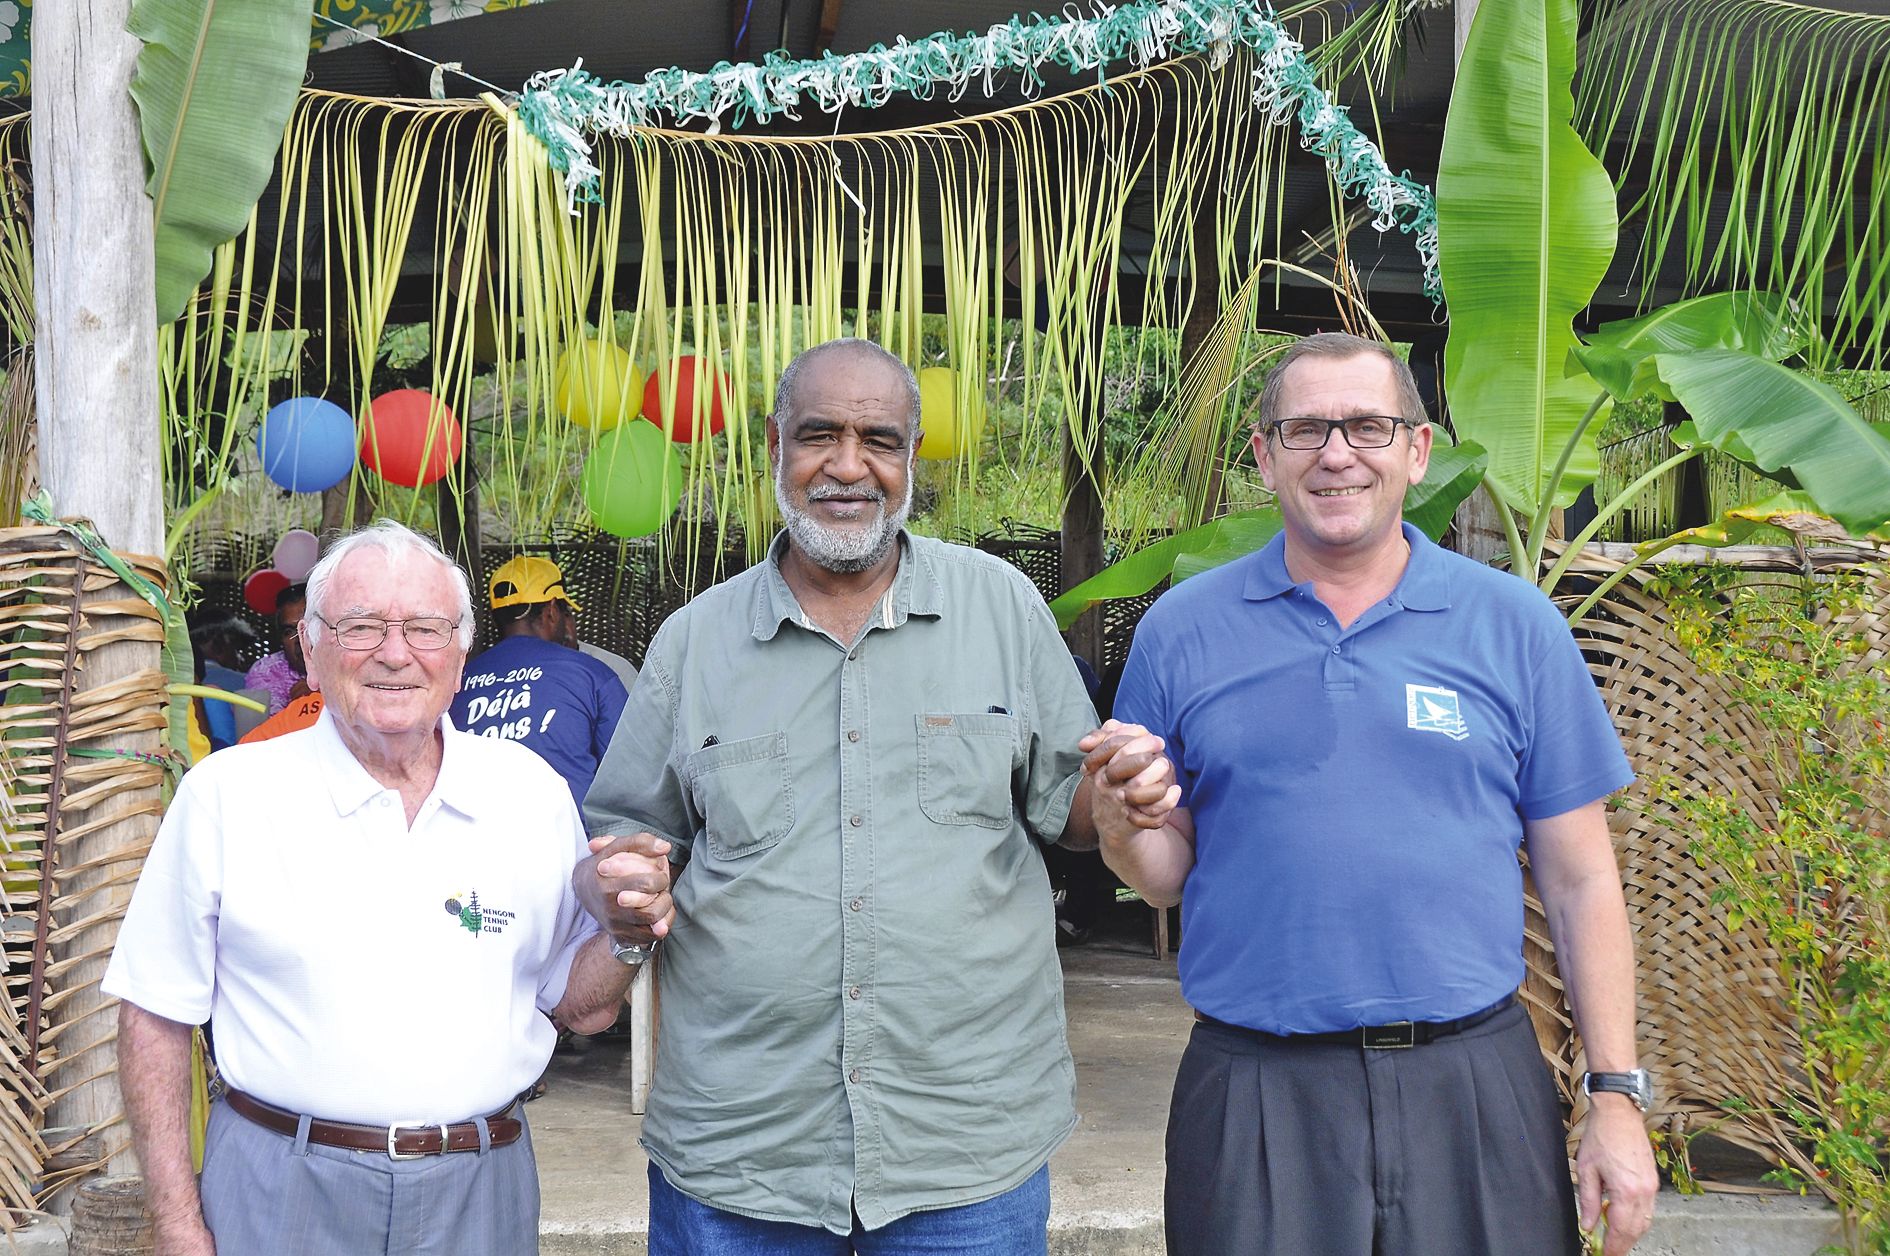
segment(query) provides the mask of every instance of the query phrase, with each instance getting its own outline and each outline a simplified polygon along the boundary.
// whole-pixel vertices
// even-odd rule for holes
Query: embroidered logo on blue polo
[[[1440,733],[1454,740],[1465,740],[1468,736],[1457,692],[1440,687],[1406,684],[1407,726],[1413,730]]]

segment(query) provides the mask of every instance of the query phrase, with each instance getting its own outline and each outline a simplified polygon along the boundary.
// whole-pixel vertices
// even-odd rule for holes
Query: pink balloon
[[[304,529],[292,529],[285,532],[272,551],[272,565],[292,583],[305,581],[319,557],[319,541],[315,534]]]

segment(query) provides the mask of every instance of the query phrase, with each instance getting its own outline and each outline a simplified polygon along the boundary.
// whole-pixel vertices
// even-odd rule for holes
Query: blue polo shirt
[[[466,665],[460,689],[448,710],[455,727],[483,736],[520,741],[544,759],[564,778],[580,808],[628,699],[625,686],[609,666],[585,653],[528,634],[505,638]]]
[[[1160,598],[1138,627],[1114,710],[1166,738],[1196,830],[1196,862],[1184,888],[1180,976],[1190,1004],[1217,1019],[1274,1033],[1324,1032],[1397,1021],[1451,1019],[1484,1008],[1522,982],[1523,893],[1517,855],[1525,820],[1560,815],[1624,787],[1633,778],[1611,720],[1561,614],[1528,582],[1440,549],[1406,524],[1411,559],[1395,591],[1343,630],[1309,583],[1296,585],[1287,572],[1282,535],[1259,553],[1192,578]]]

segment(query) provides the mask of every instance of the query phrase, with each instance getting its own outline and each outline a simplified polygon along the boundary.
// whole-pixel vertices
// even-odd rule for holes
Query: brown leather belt
[[[313,1119],[309,1126],[308,1141],[327,1146],[385,1154],[394,1159],[412,1159],[441,1153],[479,1150],[481,1143],[477,1122],[470,1121],[436,1126],[404,1121],[386,1127]],[[291,1137],[297,1136],[301,1118],[297,1115],[232,1088],[224,1096],[234,1111],[260,1126]],[[523,1121],[505,1114],[516,1108],[516,1099],[486,1119],[490,1147],[499,1148],[517,1141],[523,1132]]]

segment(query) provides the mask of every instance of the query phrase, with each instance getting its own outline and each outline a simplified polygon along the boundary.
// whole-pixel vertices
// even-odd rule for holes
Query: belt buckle
[[[404,1120],[390,1124],[387,1128],[386,1152],[390,1159],[398,1161],[420,1159],[432,1153],[420,1152],[402,1153],[397,1150],[396,1145],[398,1131],[404,1128],[419,1131],[423,1131],[430,1128],[438,1128],[441,1139],[440,1154],[444,1155],[448,1147],[447,1124],[441,1123],[436,1127],[424,1122]]]
[[[1413,1022],[1407,1020],[1378,1026],[1369,1026],[1361,1028],[1361,1046],[1368,1050],[1407,1049],[1415,1045],[1415,1027]]]

